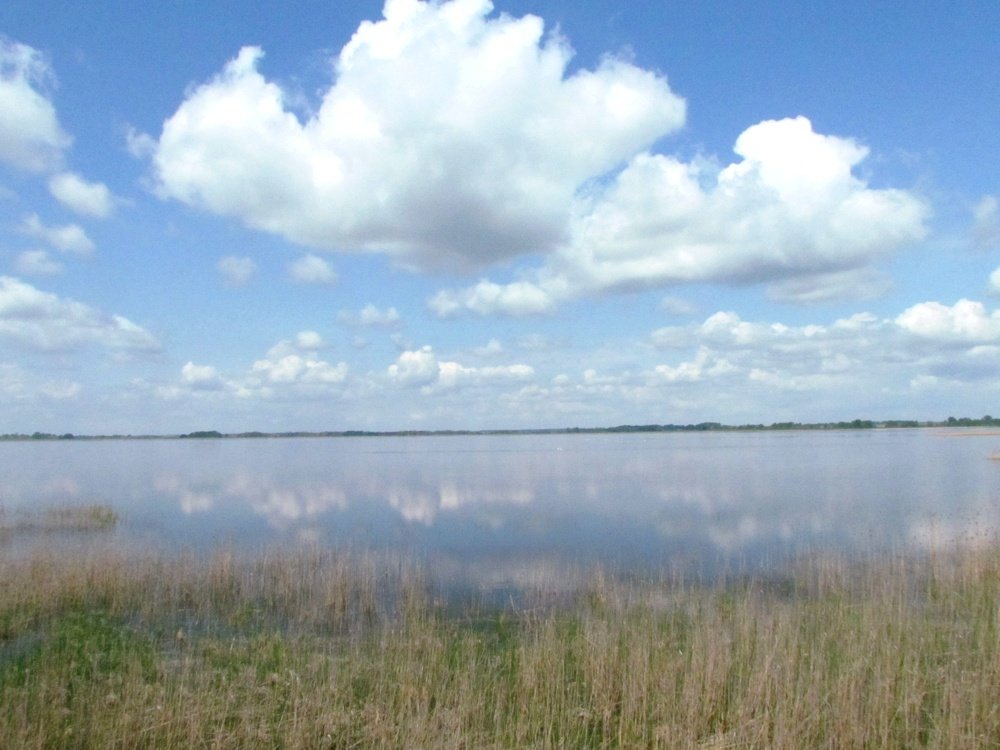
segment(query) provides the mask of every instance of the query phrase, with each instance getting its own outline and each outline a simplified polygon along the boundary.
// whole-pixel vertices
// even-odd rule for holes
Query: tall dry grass
[[[625,582],[597,573],[570,600],[551,605],[544,591],[519,608],[447,607],[414,567],[372,556],[320,551],[241,556],[227,550],[210,557],[138,558],[106,553],[69,559],[43,553],[18,561],[0,561],[0,747],[69,747],[514,748],[837,748],[870,747],[984,748],[1000,746],[1000,550],[918,559],[896,556],[859,563],[816,556],[781,580],[745,578],[717,586],[694,586],[669,579]]]

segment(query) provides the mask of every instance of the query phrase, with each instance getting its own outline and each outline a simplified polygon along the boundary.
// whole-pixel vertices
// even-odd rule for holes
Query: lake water
[[[676,569],[712,576],[722,568],[776,566],[807,550],[834,550],[848,553],[988,544],[1000,538],[1000,462],[989,459],[1000,447],[1000,437],[913,429],[813,432],[605,434],[194,440],[33,441],[0,443],[0,505],[10,510],[70,504],[106,503],[121,512],[123,522],[107,536],[117,545],[200,551],[222,544],[238,547],[317,544],[412,554],[442,574],[494,585],[559,578],[567,571],[599,564],[618,569]],[[0,549],[30,544],[64,545],[86,535],[0,536]]]

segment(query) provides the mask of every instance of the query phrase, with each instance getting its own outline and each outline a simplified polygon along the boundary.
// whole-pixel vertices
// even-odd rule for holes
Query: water
[[[362,550],[398,552],[424,560],[438,573],[497,585],[526,580],[561,580],[572,570],[598,565],[627,570],[670,569],[712,576],[722,568],[780,566],[805,551],[832,550],[848,553],[989,544],[1000,539],[1000,462],[988,460],[1000,446],[1000,435],[949,436],[929,429],[819,432],[700,433],[187,440],[0,442],[0,506],[11,509],[97,503],[113,506],[124,519],[110,535],[114,544],[160,549],[209,550],[220,544],[250,548],[306,544],[340,545]],[[8,534],[0,543],[8,552],[26,544],[69,545],[82,535],[46,535],[43,540]]]

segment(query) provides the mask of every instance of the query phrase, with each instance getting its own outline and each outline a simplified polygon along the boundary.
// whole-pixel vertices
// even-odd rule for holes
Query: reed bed
[[[448,603],[417,567],[371,555],[321,550],[242,555],[224,549],[212,556],[138,557],[105,552],[67,557],[41,552],[16,560],[0,560],[0,746],[23,748],[805,748],[979,748],[1000,747],[1000,549],[916,558],[898,555],[857,562],[816,555],[782,578],[737,577],[715,585],[692,585],[672,579],[621,580],[597,571],[569,599],[531,591],[522,603],[506,608]]]

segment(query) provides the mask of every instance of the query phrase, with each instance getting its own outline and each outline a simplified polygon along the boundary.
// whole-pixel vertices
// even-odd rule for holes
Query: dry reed
[[[913,559],[899,556],[853,564],[817,556],[782,580],[749,578],[702,588],[670,580],[620,581],[597,572],[568,604],[511,610],[471,606],[456,611],[437,599],[417,568],[367,555],[316,550],[243,556],[224,549],[211,557],[139,558],[103,553],[69,559],[43,552],[19,561],[0,561],[0,746],[26,748],[70,747],[513,748],[832,748],[877,747],[977,748],[1000,747],[1000,550]]]

